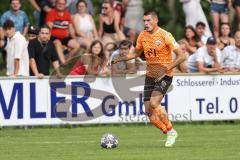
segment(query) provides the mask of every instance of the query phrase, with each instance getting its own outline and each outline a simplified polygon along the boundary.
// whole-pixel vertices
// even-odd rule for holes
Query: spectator
[[[194,28],[192,27],[194,26],[186,26],[184,30],[184,38],[186,45],[187,51],[190,55],[196,52],[198,48],[200,48],[203,44],[197,34]]]
[[[11,9],[3,13],[3,14],[0,21],[0,26],[2,27],[6,20],[10,19],[10,20],[14,22],[15,29],[19,32],[25,36],[26,36],[28,30],[29,22],[28,18],[24,11],[20,10],[21,6],[21,0],[10,0],[10,5]],[[0,38],[3,39],[3,37]]]
[[[237,26],[238,24],[237,29],[240,30],[240,0],[233,0],[233,6],[235,10],[237,18]]]
[[[95,24],[93,19],[91,15],[87,13],[86,12],[87,3],[83,0],[79,0],[76,5],[78,12],[74,15],[74,19],[73,24],[75,28],[76,33],[78,37],[78,41],[79,41],[81,47],[88,48],[91,44],[93,40],[98,38],[98,36]]]
[[[214,35],[217,39],[219,36],[219,27],[220,29],[219,24],[222,23],[229,23],[229,18],[227,17],[229,17],[228,13],[229,15],[229,10],[232,4],[231,5],[231,0],[211,0],[211,14],[213,21],[213,29]]]
[[[67,5],[66,3],[67,8],[73,16],[75,14],[77,13],[76,3],[77,5],[78,0],[67,0]],[[86,13],[90,14],[92,17],[94,14],[94,8],[92,2],[92,0],[85,0],[86,4],[87,4]]]
[[[44,25],[46,20],[45,20],[48,13],[49,12],[53,9],[55,8],[55,6],[56,0],[42,0],[40,4],[41,11],[40,14],[40,19],[38,24],[39,26],[40,27]]]
[[[122,61],[111,65],[111,73],[112,75],[121,74],[136,73],[136,68],[135,59],[131,59],[133,60],[126,61]],[[110,60],[111,61],[115,59],[120,57],[125,56],[130,53],[130,50],[132,46],[132,42],[127,40],[122,40],[119,45],[119,49],[112,53]]]
[[[196,23],[200,21],[204,23],[206,26],[206,33],[207,37],[213,36],[212,35],[212,34],[206,17],[204,13],[201,5],[200,0],[180,0],[182,3],[184,14],[185,12],[186,26],[190,25],[195,26],[196,26]]]
[[[178,72],[183,73],[187,73],[187,69],[188,65],[187,67],[187,62],[189,55],[188,51],[187,53],[186,42],[183,40],[179,40],[178,43],[180,47],[180,48],[185,55],[186,58],[185,61],[184,61],[177,66],[174,70],[175,73],[180,73]],[[176,56],[177,55],[173,54],[173,60],[176,59]]]
[[[205,23],[204,23],[200,21],[198,22],[197,23],[195,29],[197,35],[201,40],[203,43],[203,44],[207,44],[206,43],[208,36],[207,34],[206,36],[206,27]]]
[[[102,13],[99,17],[99,36],[101,37],[104,44],[104,45],[110,42],[114,42],[119,41],[125,39],[125,37],[122,31],[121,29],[120,31],[120,15],[117,11],[113,9],[112,2],[111,4],[110,0],[105,0],[102,5]]]
[[[47,15],[46,20],[47,25],[51,28],[51,39],[54,43],[61,63],[65,64],[67,60],[78,53],[79,51],[80,46],[76,39],[76,37],[73,26],[71,16],[69,12],[65,10],[66,2],[66,0],[57,0],[56,3],[56,8],[51,10]],[[70,50],[69,55],[67,58],[65,58],[62,46],[64,45],[71,49]]]
[[[240,72],[240,31],[237,31],[234,36],[235,41],[235,45],[226,46],[222,52],[221,60],[224,71],[229,72]]]
[[[16,33],[16,29],[14,25],[14,22],[10,20],[6,20],[4,24],[3,25],[3,29],[5,33],[5,36],[8,38],[6,47],[7,55],[7,70],[6,75],[9,76],[28,76],[29,74],[29,59],[27,47],[27,42],[23,35],[19,32],[17,31]]]
[[[38,34],[39,30],[38,32],[38,27],[31,25],[30,24],[27,35],[27,40],[29,41],[34,39],[37,38]]]
[[[37,23],[41,22],[40,21],[40,14],[42,9],[41,8],[41,2],[45,0],[29,0],[30,3],[34,9],[33,15]]]
[[[221,51],[222,50],[227,46],[232,45],[234,45],[235,42],[233,38],[231,37],[230,36],[230,25],[227,23],[222,23],[220,27],[220,35],[218,39],[218,47]]]
[[[101,41],[97,40],[94,40],[90,46],[88,53],[83,54],[80,58],[81,59],[77,61],[74,66],[70,72],[70,75],[83,75],[87,74],[96,75],[105,75],[109,74],[108,67],[107,69],[108,64],[108,60],[106,56],[105,55],[103,45]]]
[[[143,7],[143,1],[141,0],[129,0],[126,10],[125,20],[124,31],[127,36],[129,36],[129,39],[133,42],[135,42],[135,40],[139,32],[140,33],[143,29],[144,31],[144,27],[143,18],[142,20],[144,10]]]
[[[46,25],[41,27],[38,38],[34,38],[36,39],[30,41],[28,47],[29,56],[30,60],[30,68],[31,66],[30,75],[32,76],[36,76],[39,78],[43,78],[44,75],[49,75],[50,65],[51,62],[59,77],[60,76],[61,76],[59,69],[58,55],[57,54],[56,49],[53,43],[50,39],[50,28]]]
[[[209,73],[212,72],[222,72],[221,67],[221,53],[219,49],[217,47],[217,42],[215,38],[214,37],[210,37],[207,39],[207,43],[206,46],[203,46],[197,50],[197,52],[192,55],[188,58],[188,72],[192,73],[193,72]]]

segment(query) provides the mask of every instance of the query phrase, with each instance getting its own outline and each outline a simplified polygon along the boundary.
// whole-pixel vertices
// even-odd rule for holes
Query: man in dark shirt
[[[58,76],[61,77],[61,74],[59,70],[59,66],[58,57],[55,46],[51,40],[50,39],[50,28],[47,26],[45,25],[41,27],[38,38],[34,39],[29,42],[28,49],[30,62],[30,66],[31,70],[30,71],[30,75],[35,76],[36,76],[39,78],[43,78],[44,75],[49,75],[50,64],[52,63],[53,66]]]

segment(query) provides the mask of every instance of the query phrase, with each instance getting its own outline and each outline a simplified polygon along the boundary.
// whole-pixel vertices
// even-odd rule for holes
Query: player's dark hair
[[[195,27],[197,28],[197,27],[201,26],[205,28],[206,26],[206,24],[204,22],[200,21],[198,22],[197,22]]]
[[[124,47],[122,46],[126,47],[131,48],[132,44],[132,42],[128,40],[122,40],[119,45],[119,48]]]
[[[4,22],[3,27],[3,29],[6,30],[10,29],[15,27],[14,22],[12,20],[8,19]]]
[[[158,18],[158,16],[156,12],[154,11],[146,11],[144,14],[144,16],[146,16],[150,15],[156,18]]]

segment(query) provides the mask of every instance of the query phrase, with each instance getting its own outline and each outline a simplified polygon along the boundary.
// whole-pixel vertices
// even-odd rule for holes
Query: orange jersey
[[[171,33],[168,32],[160,28],[158,28],[158,30],[153,33],[150,33],[146,31],[141,32],[139,36],[138,37],[136,47],[137,50],[143,50],[146,59],[147,65],[147,72],[146,74],[151,77],[159,77],[159,71],[163,64],[165,66],[171,63],[172,63],[172,51],[177,48],[179,47]],[[173,74],[172,70],[169,70],[167,73],[168,76],[172,76]]]

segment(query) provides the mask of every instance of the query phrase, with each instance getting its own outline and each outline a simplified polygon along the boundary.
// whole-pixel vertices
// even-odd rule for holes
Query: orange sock
[[[158,113],[157,115],[154,111],[152,114],[152,115],[149,116],[149,119],[150,121],[153,125],[161,130],[162,130],[163,133],[166,134],[168,130],[166,126],[159,118]]]
[[[171,122],[168,117],[168,113],[166,111],[163,107],[159,107],[160,115],[160,117],[159,117],[161,121],[165,124],[168,131],[172,129],[173,127]]]

